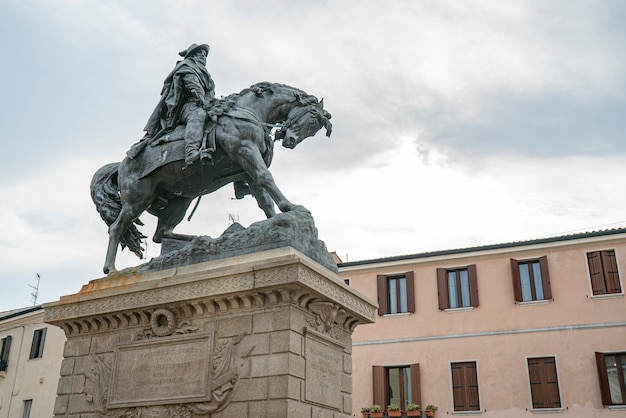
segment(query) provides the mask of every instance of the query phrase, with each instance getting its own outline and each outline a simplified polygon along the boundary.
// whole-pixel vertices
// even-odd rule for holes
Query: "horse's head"
[[[283,146],[290,149],[294,148],[301,142],[308,137],[315,135],[323,126],[326,130],[326,135],[330,137],[332,130],[332,125],[330,121],[331,114],[323,109],[323,98],[321,101],[292,109],[281,131],[277,134],[277,138],[282,140]]]

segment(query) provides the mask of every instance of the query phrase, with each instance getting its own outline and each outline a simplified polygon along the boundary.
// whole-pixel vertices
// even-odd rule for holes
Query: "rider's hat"
[[[205,49],[207,53],[207,55],[210,49],[209,45],[205,44],[197,45],[198,44],[193,44],[190,46],[185,50],[179,52],[179,55],[186,58],[186,57],[190,56],[199,49]]]

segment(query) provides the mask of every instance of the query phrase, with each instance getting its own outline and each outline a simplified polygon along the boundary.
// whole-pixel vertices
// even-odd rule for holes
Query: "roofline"
[[[0,321],[2,321],[10,319],[24,315],[41,310],[43,309],[42,305],[39,305],[29,308],[22,309],[18,311],[10,313],[10,314],[0,317]]]
[[[362,260],[357,261],[345,262],[336,265],[340,268],[392,262],[433,257],[485,251],[528,246],[555,242],[559,242],[612,235],[625,234],[626,228],[616,228],[607,230],[587,232],[546,238],[541,238],[512,242],[454,249],[447,250],[443,250],[405,255]]]

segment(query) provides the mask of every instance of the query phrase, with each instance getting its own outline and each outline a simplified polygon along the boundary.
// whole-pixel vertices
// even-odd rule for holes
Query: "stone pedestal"
[[[155,272],[114,274],[90,282],[77,293],[45,306],[45,321],[61,327],[67,335],[55,409],[55,417],[186,417],[351,417],[351,335],[356,325],[374,322],[376,305],[343,283],[339,277],[290,247],[276,249]]]

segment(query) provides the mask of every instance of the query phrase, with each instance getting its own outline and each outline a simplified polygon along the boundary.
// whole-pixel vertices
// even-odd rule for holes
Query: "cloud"
[[[278,146],[271,171],[286,197],[309,208],[328,247],[353,260],[521,239],[622,222],[623,190],[626,71],[624,52],[626,6],[623,2],[519,1],[396,1],[364,0],[293,2],[284,0],[213,2],[28,0],[0,3],[0,44],[8,63],[0,71],[0,121],[2,125],[0,177],[0,219],[4,235],[0,239],[0,279],[7,285],[0,305],[12,305],[38,271],[52,296],[77,290],[83,282],[100,275],[108,233],[89,199],[89,180],[101,165],[122,159],[126,150],[143,135],[142,128],[158,99],[163,80],[178,59],[177,53],[192,43],[205,42],[211,44],[208,67],[216,83],[218,95],[226,95],[263,80],[288,84],[325,99],[325,106],[333,115],[333,138],[326,139],[321,132],[289,151]],[[218,235],[228,226],[228,213],[238,214],[244,226],[264,217],[252,199],[232,200],[232,190],[228,187],[203,199],[191,223],[182,222],[179,233]],[[138,264],[138,260],[124,250],[117,261],[120,267]],[[143,215],[146,236],[154,231],[154,217]],[[158,255],[159,246],[148,243],[148,257]]]

